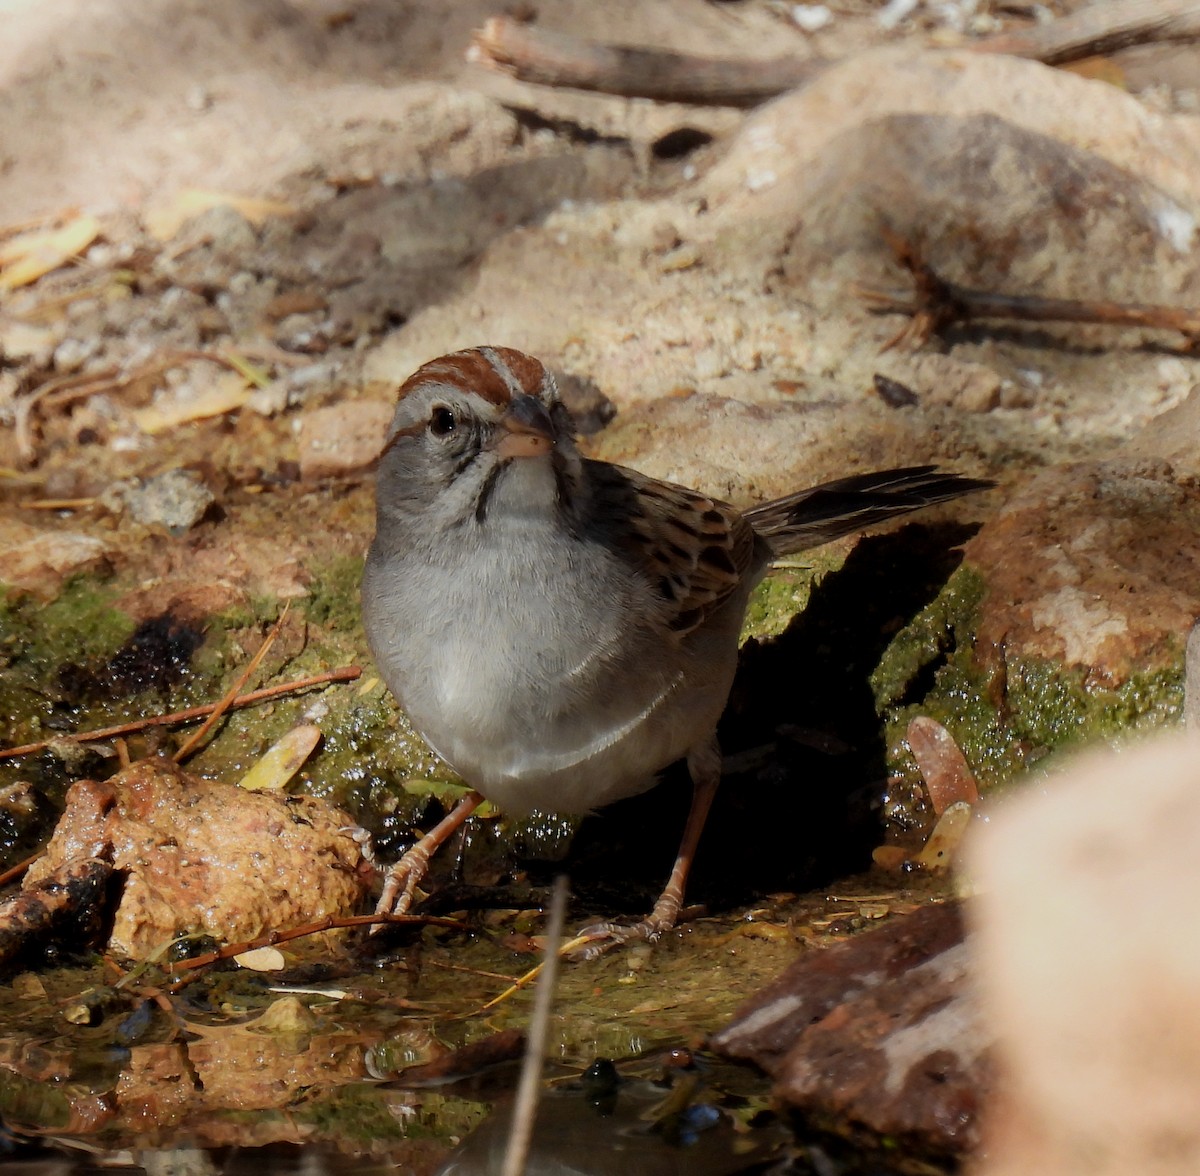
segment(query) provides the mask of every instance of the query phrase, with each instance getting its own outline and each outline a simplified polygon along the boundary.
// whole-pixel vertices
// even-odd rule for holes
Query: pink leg
[[[471,791],[465,795],[447,815],[387,870],[382,893],[376,908],[376,914],[406,914],[411,906],[416,885],[425,877],[433,853],[458,829],[485,799],[479,792]]]
[[[678,853],[668,880],[651,913],[642,921],[629,925],[610,923],[595,924],[580,932],[580,936],[594,938],[595,942],[582,949],[579,954],[586,958],[594,958],[612,946],[641,939],[654,940],[675,925],[683,903],[687,879],[708,814],[720,780],[721,764],[720,750],[714,738],[688,755],[688,766],[693,782],[693,797]]]

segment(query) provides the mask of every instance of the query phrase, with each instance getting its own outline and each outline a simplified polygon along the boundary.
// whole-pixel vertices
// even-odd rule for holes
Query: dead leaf
[[[133,418],[139,429],[150,435],[160,434],[182,424],[226,414],[244,407],[250,398],[251,392],[244,377],[239,372],[226,372],[216,378],[212,384],[195,395],[175,402],[167,401],[134,411]]]
[[[977,803],[979,799],[978,786],[965,757],[951,733],[941,724],[928,716],[916,716],[907,727],[906,740],[925,782],[935,815],[941,816],[950,806],[958,802]]]
[[[281,971],[287,965],[282,952],[274,947],[267,946],[244,952],[235,957],[237,965],[246,969],[261,972]]]
[[[312,724],[301,724],[291,729],[267,750],[239,782],[240,787],[254,791],[280,791],[286,786],[316,747],[321,738],[321,728]]]
[[[100,221],[91,215],[80,215],[68,220],[58,228],[25,233],[0,244],[0,288],[12,289],[32,283],[45,274],[60,267],[81,253],[96,239],[100,232]]]
[[[950,869],[955,851],[969,826],[973,810],[970,804],[961,801],[949,806],[938,821],[926,844],[913,860],[927,872],[938,873]]]

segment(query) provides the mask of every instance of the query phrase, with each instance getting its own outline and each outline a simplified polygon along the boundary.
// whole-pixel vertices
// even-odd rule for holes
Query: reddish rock
[[[989,586],[976,639],[981,656],[1031,656],[1086,668],[1091,685],[1119,686],[1134,670],[1162,668],[1177,659],[1180,644],[1200,610],[1200,549],[1194,539],[1200,528],[1200,486],[1176,483],[1161,463],[1140,468],[1112,463],[1058,467],[1028,481],[965,548],[968,560],[983,572]]]
[[[918,1149],[954,1155],[971,1150],[979,1141],[979,1113],[993,1082],[988,1055],[992,1036],[980,1022],[968,975],[968,952],[958,903],[929,906],[823,951],[807,954],[745,1005],[711,1043],[722,1054],[754,1061],[775,1077],[775,1097],[821,1121],[864,1127],[881,1135],[902,1138]]]
[[[354,914],[366,891],[370,869],[352,835],[349,817],[322,800],[248,791],[229,784],[189,776],[169,760],[140,760],[106,782],[80,780],[68,791],[66,809],[43,856],[30,868],[23,887],[32,889],[70,864],[98,857],[126,875],[108,948],[124,958],[145,958],[180,933],[200,931],[225,942],[239,942],[329,916]]]

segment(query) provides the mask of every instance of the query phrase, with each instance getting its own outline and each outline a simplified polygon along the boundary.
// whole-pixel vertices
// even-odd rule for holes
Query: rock
[[[1190,1174],[1200,1169],[1200,1131],[1194,1110],[1200,1101],[1200,1011],[1195,998],[1200,948],[1185,926],[1200,900],[1200,739],[1173,734],[1118,753],[1090,753],[996,812],[973,845],[968,867],[982,894],[972,912],[983,1006],[998,1035],[995,1058],[1005,1078],[1001,1098],[988,1114],[986,1155],[978,1176],[1103,1176],[1129,1173]]]
[[[394,404],[379,400],[361,399],[313,410],[302,414],[299,424],[299,458],[301,477],[307,481],[331,477],[366,468],[379,456],[384,443],[387,427],[394,413]]]
[[[979,1017],[968,975],[968,948],[963,941],[962,912],[956,903],[928,906],[820,952],[807,954],[737,1012],[731,1024],[712,1037],[711,1046],[725,1055],[754,1061],[775,1078],[774,1096],[823,1124],[865,1127],[881,1135],[903,1138],[906,1147],[957,1156],[978,1145],[981,1113],[993,1083],[988,1051],[992,1036]]]
[[[1200,476],[1200,384],[1196,384],[1182,401],[1151,419],[1129,443],[1125,452],[1136,458],[1169,462],[1176,474],[1194,478]]]
[[[138,761],[106,782],[79,781],[69,790],[65,811],[43,856],[30,868],[23,886],[28,890],[78,859],[101,858],[126,875],[108,946],[122,958],[144,959],[181,933],[202,932],[224,942],[237,942],[330,916],[353,914],[366,891],[369,871],[347,815],[318,799],[246,791],[225,783],[189,776],[167,758]]]
[[[817,159],[835,149],[844,151],[852,130],[896,116],[951,116],[957,120],[989,115],[1033,136],[1042,136],[1095,156],[1116,169],[1136,175],[1185,207],[1200,210],[1200,127],[1194,119],[1163,117],[1120,89],[1032,61],[960,50],[916,53],[907,45],[859,53],[826,71],[809,86],[790,93],[756,111],[740,129],[724,159],[706,176],[703,187],[723,220],[778,216],[798,207],[799,194]]]
[[[1091,685],[1118,686],[1138,670],[1155,670],[1175,663],[1183,640],[1200,610],[1200,552],[1194,539],[1200,526],[1200,486],[1172,481],[1163,465],[1113,462],[1058,467],[1028,480],[965,548],[968,559],[983,572],[989,586],[978,626],[977,649],[985,662],[1033,657],[1083,668]]]
[[[50,598],[56,596],[66,578],[77,573],[105,568],[114,549],[105,540],[77,531],[42,529],[11,518],[0,519],[0,582],[30,592],[39,597]]]
[[[1173,200],[1134,171],[1123,170],[1096,153],[987,114],[890,114],[853,127],[811,161],[807,170],[788,177],[789,208],[776,210],[794,229],[781,249],[780,268],[788,286],[826,288],[828,300],[845,299],[848,283],[896,285],[894,251],[883,237],[883,228],[920,246],[923,258],[948,280],[1001,293],[1152,302],[1170,301],[1181,290],[1200,290],[1200,272],[1192,249],[1200,207]],[[899,286],[912,285],[906,274]]]
[[[119,484],[111,488],[108,497],[110,501],[123,504],[133,519],[141,524],[162,526],[175,533],[181,533],[196,525],[215,501],[215,497],[197,472],[175,468],[138,482]]]

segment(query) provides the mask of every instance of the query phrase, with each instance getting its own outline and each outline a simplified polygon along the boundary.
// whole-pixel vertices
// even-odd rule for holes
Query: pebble
[[[134,520],[145,525],[161,525],[176,533],[182,533],[198,523],[216,498],[196,472],[175,468],[140,482],[119,483],[109,488],[103,498],[107,506],[123,506]]]
[[[833,22],[833,15],[830,9],[824,4],[795,4],[791,10],[791,19],[802,31],[810,33],[818,31]]]

